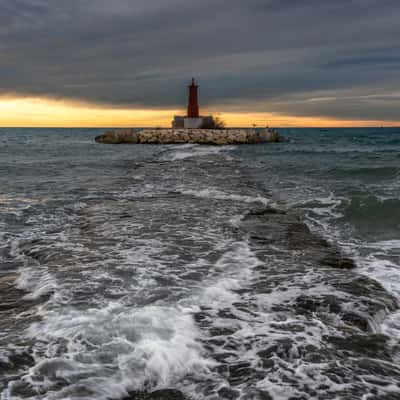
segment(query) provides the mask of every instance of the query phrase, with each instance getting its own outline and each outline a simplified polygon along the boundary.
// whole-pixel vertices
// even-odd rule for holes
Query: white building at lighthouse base
[[[204,128],[206,129],[211,127],[214,121],[212,116],[200,116],[195,118],[191,117],[183,116],[174,116],[174,118],[172,122],[172,128],[175,129],[197,129]]]

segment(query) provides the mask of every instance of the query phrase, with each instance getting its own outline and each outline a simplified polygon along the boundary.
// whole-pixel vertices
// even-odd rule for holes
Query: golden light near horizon
[[[10,97],[0,97],[0,127],[157,127],[169,127],[173,116],[182,112],[182,110],[168,109],[122,108],[110,105],[111,106],[100,105],[76,101],[54,99],[35,97]],[[217,115],[224,120],[228,127],[264,126],[279,127],[346,127],[369,126],[400,126],[400,121],[356,120],[342,120],[322,117],[300,116],[263,112],[242,113],[234,112],[222,112]],[[212,110],[207,110],[208,113],[213,114]]]
[[[277,113],[248,113],[244,114],[238,113],[219,113],[219,114],[223,120],[227,121],[229,126],[247,126],[251,127],[254,125],[260,127],[286,127],[291,128],[300,127],[316,127],[327,128],[331,127],[335,128],[342,127],[374,127],[378,126],[389,127],[396,127],[400,126],[400,121],[361,120],[354,120],[334,119],[326,117],[296,116]]]
[[[177,111],[171,110],[162,110],[118,108],[87,103],[44,98],[26,97],[19,98],[0,98],[0,126],[7,127],[103,127],[126,126],[141,126],[145,127],[163,125],[172,119],[171,115]]]

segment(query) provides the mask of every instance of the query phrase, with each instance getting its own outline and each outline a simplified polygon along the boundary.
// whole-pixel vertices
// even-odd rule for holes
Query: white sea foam
[[[40,297],[53,292],[58,288],[58,284],[52,275],[45,270],[40,268],[30,267],[25,267],[19,271],[19,275],[16,280],[16,284],[19,289],[29,292],[23,297],[26,299],[37,299]]]
[[[224,253],[222,257],[215,263],[214,270],[220,278],[211,280],[203,290],[198,301],[205,306],[210,306],[214,308],[230,306],[241,297],[235,291],[248,284],[251,279],[256,279],[257,276],[253,269],[260,264],[260,260],[255,255],[250,248],[247,242],[243,241],[230,244],[231,249]]]
[[[201,157],[223,153],[226,153],[235,149],[235,146],[211,146],[191,144],[185,144],[187,145],[175,146],[173,148],[174,151],[170,154],[164,156],[163,159],[173,161],[182,160],[195,157]]]
[[[332,192],[328,196],[322,197],[316,197],[311,200],[302,200],[293,202],[292,205],[296,206],[308,211],[313,214],[319,219],[323,218],[324,219],[333,220],[339,218],[343,216],[342,212],[338,211],[339,206],[347,199],[335,196]],[[311,216],[308,217],[312,218]]]
[[[359,272],[372,278],[379,282],[387,290],[396,297],[400,305],[400,265],[388,260],[383,259],[375,254],[371,254],[367,257],[357,257],[357,261],[359,266]],[[379,330],[387,334],[391,338],[400,338],[400,312],[397,311],[386,316],[380,323]],[[367,247],[375,248],[378,243],[374,243]],[[382,246],[380,251],[385,251],[389,248]],[[388,241],[384,242],[387,246]]]
[[[231,225],[235,227],[239,227],[244,217],[243,215],[237,215],[233,217],[229,220],[229,221]]]
[[[400,249],[400,240],[383,240],[385,241],[381,241],[368,243],[363,244],[363,248],[364,247],[375,249],[380,249],[384,251],[391,250],[395,250]]]
[[[217,189],[204,189],[200,190],[182,190],[183,194],[192,196],[200,198],[206,198],[220,200],[228,200],[241,202],[248,203],[260,203],[266,206],[271,204],[271,200],[266,198],[259,195],[255,196],[250,196],[235,194],[229,194],[221,191]]]
[[[26,334],[31,338],[41,337],[40,347],[45,349],[46,357],[36,357],[36,364],[22,379],[36,389],[47,393],[46,399],[83,399],[79,391],[83,384],[90,395],[86,398],[106,399],[126,396],[130,390],[155,390],[170,387],[176,387],[186,391],[180,382],[189,376],[195,376],[198,381],[208,381],[213,375],[212,368],[217,364],[208,355],[202,343],[207,337],[196,325],[193,316],[202,306],[216,311],[232,307],[241,297],[236,291],[244,287],[257,276],[253,269],[261,263],[245,241],[234,242],[228,241],[217,245],[224,251],[216,263],[211,267],[210,276],[188,297],[176,304],[156,304],[138,307],[126,306],[121,302],[110,302],[106,306],[81,310],[61,304],[54,298],[50,307],[45,306],[40,308],[41,321],[30,326]],[[143,277],[138,269],[135,274],[136,281],[144,288],[150,284],[152,276],[157,276],[163,266],[151,268],[157,254],[163,246],[161,242],[150,241],[144,248],[137,250],[121,249],[119,255],[127,260],[127,264],[143,265]],[[93,278],[97,281],[110,278],[107,274],[97,273]],[[69,383],[62,390],[58,388],[59,380]],[[215,326],[224,325],[217,317]],[[243,325],[243,336],[250,328]],[[64,283],[59,292],[67,290]],[[222,377],[214,377],[218,381],[223,382]],[[9,392],[13,390],[13,384],[9,385]]]
[[[47,313],[44,322],[32,325],[28,332],[31,337],[41,337],[52,345],[53,354],[57,353],[57,341],[66,342],[68,352],[63,356],[50,356],[36,364],[24,379],[37,387],[50,392],[58,379],[64,379],[71,383],[60,392],[50,395],[50,399],[81,398],[78,393],[83,378],[86,388],[92,393],[90,398],[102,399],[115,398],[126,395],[129,390],[154,389],[173,386],[188,374],[195,374],[199,376],[209,373],[212,362],[203,357],[204,350],[199,342],[201,335],[193,321],[192,310],[167,307],[150,306],[135,310],[117,304],[109,304],[106,308],[83,311],[71,310],[61,315],[57,313]]]
[[[23,264],[23,267],[19,268],[18,272],[18,276],[15,283],[18,288],[29,293],[24,296],[25,299],[36,299],[47,294],[54,292],[58,287],[56,280],[48,271],[47,267],[42,267],[39,262],[37,262],[26,257],[20,249],[21,241],[17,239],[10,241],[10,255]]]

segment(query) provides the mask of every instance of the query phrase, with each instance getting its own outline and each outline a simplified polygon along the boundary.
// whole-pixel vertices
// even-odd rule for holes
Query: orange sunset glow
[[[123,108],[75,101],[32,97],[1,97],[0,102],[0,127],[142,127],[169,126],[173,115],[181,113],[182,110],[170,109]],[[372,126],[400,126],[400,121],[358,120],[348,120],[319,117],[289,115],[277,113],[259,112],[242,113],[238,112],[218,112],[217,115],[225,121],[228,127],[242,127],[255,125],[260,126],[289,127],[349,127]],[[213,114],[214,109],[204,111]]]

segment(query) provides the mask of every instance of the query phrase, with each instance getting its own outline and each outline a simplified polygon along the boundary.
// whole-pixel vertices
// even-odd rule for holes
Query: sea
[[[332,399],[400,400],[400,128],[336,129],[279,129],[289,142],[233,146],[177,145],[103,145],[93,141],[105,129],[0,129],[0,399],[139,400],[228,399],[293,400]]]

